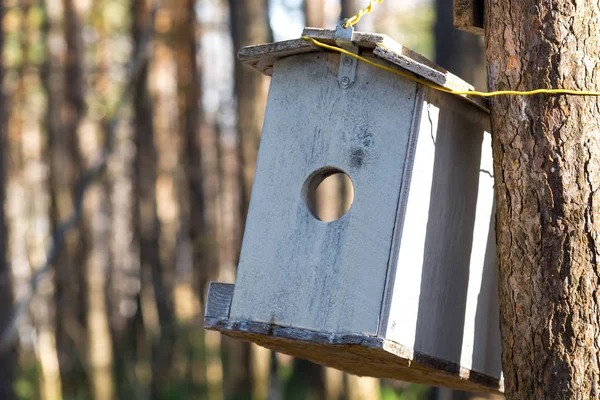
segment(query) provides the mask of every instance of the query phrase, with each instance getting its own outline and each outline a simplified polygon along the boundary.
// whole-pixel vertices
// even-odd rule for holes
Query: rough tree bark
[[[497,235],[500,281],[502,357],[507,398],[519,399],[546,398],[595,398],[599,397],[600,363],[600,273],[598,262],[600,231],[599,206],[600,162],[600,103],[596,97],[583,97],[538,95],[531,97],[500,97],[492,99],[493,151],[497,206]],[[486,10],[487,61],[490,90],[547,88],[551,87],[599,90],[600,8],[597,2],[562,0],[543,1],[523,0],[488,0]]]

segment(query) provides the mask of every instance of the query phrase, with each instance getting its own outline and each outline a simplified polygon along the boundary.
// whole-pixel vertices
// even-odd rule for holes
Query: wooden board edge
[[[215,330],[235,338],[252,342],[273,350],[359,375],[402,380],[418,383],[449,387],[454,389],[493,393],[503,393],[503,382],[496,378],[474,371],[463,368],[458,364],[420,353],[392,341],[376,337],[357,334],[331,333],[316,332],[303,329],[250,321],[233,321],[226,318],[204,317],[204,329]]]
[[[235,285],[215,282],[210,282],[208,289],[207,300],[204,317],[224,318],[228,319]]]
[[[300,39],[294,39],[285,41],[249,46],[241,48],[237,54],[239,60],[244,64],[248,65],[253,68],[266,75],[271,76],[274,64],[277,59],[294,55],[320,51],[322,50],[310,42]]]
[[[451,90],[462,91],[469,91],[474,90],[474,87],[455,75],[443,70],[435,69],[425,64],[421,63],[410,57],[397,52],[384,46],[378,46],[373,50],[373,54],[389,62],[426,80],[443,87]],[[489,103],[487,99],[479,96],[460,95],[458,96],[471,103],[489,114]]]
[[[355,32],[353,36],[353,44],[368,51],[372,50],[374,55],[433,83],[454,90],[474,90],[473,86],[430,61],[425,57],[401,45],[386,35],[360,32]],[[272,76],[274,63],[280,58],[313,52],[322,51],[322,49],[307,41],[300,39],[294,39],[278,42],[249,46],[241,48],[238,53],[238,59],[245,64],[268,76]],[[315,38],[327,44],[335,45],[334,31],[330,29],[305,28],[303,35]],[[489,107],[487,99],[473,96],[461,96],[468,101],[489,113]]]
[[[384,34],[361,32],[353,32],[352,40],[353,44],[360,48],[371,49],[375,48],[378,44],[385,43],[396,42],[388,36]],[[331,29],[316,28],[306,27],[303,31],[303,36],[307,36],[331,45],[335,45],[335,30]]]
[[[399,193],[394,228],[392,236],[392,242],[386,275],[386,281],[383,294],[377,336],[383,338],[387,337],[388,329],[388,325],[392,304],[392,299],[397,270],[397,266],[399,251],[403,229],[410,185],[413,169],[412,167],[415,156],[422,110],[425,100],[427,91],[423,85],[416,85],[416,92],[413,111],[411,128],[409,132],[405,162],[403,166],[402,183]]]

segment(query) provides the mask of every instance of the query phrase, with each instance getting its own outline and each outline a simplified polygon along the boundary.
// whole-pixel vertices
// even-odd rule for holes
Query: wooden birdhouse
[[[493,186],[489,115],[483,99],[447,94],[335,52],[330,52],[301,39],[243,48],[238,54],[241,61],[272,77],[253,188],[235,285],[216,283],[210,284],[204,327],[298,357],[357,374],[471,390],[496,392],[502,390],[494,219]],[[469,91],[470,85],[383,35],[306,28],[304,35],[331,45],[337,45],[376,62],[446,88]],[[350,209],[337,221],[320,221],[311,202],[314,190],[326,176],[337,173],[347,174],[355,192]]]

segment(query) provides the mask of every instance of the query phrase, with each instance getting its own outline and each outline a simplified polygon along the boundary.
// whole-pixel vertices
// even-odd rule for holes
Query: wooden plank
[[[485,0],[454,0],[454,26],[458,29],[473,34],[482,36],[485,34],[484,29],[484,8]]]
[[[406,151],[415,102],[416,83],[379,70],[375,70],[366,65],[357,65],[357,81],[346,90],[341,89],[335,73],[340,57],[331,57],[326,53],[313,53],[283,58],[276,64],[271,84],[252,195],[243,242],[231,313],[231,319],[267,322],[325,332],[347,332],[376,334],[378,325]],[[348,213],[337,221],[325,223],[313,218],[303,198],[303,187],[307,177],[325,166],[338,168],[348,174],[354,186],[354,201]]]
[[[493,179],[491,175],[491,141],[488,115],[453,96],[428,89],[426,101],[422,108],[419,133],[415,150],[409,153],[411,167],[407,172],[406,200],[401,202],[400,211],[405,216],[401,224],[397,259],[388,279],[393,282],[391,290],[386,291],[380,336],[402,344],[417,351],[450,361],[500,379],[501,374],[496,271],[493,216]]]
[[[242,48],[238,52],[238,59],[243,63],[248,65],[266,75],[271,76],[273,72],[273,65],[276,60],[293,55],[321,51],[320,48],[307,41],[300,39],[296,39],[266,44],[255,45]]]
[[[230,308],[234,290],[234,285],[215,282],[210,282],[208,290],[207,303],[205,313],[205,317],[228,318],[229,316]]]
[[[402,55],[439,72],[443,74],[447,73],[448,71],[432,62],[424,56],[400,44],[385,34],[381,34],[361,32],[354,32],[352,41],[354,45],[364,50],[373,50],[377,47],[382,47],[397,54]],[[315,28],[305,28],[303,32],[303,36],[307,36],[313,38],[330,45],[336,45],[335,38],[335,30]]]
[[[448,89],[458,91],[467,91],[474,90],[473,86],[447,71],[443,72],[431,67],[427,64],[423,64],[407,56],[382,46],[377,46],[374,51],[374,54],[400,67],[405,70],[413,73],[417,76],[421,77],[431,82]],[[488,111],[489,107],[488,100],[482,97],[470,96],[466,95],[461,97],[485,111]]]
[[[403,46],[386,35],[360,32],[355,32],[353,36],[353,43],[362,50],[362,55],[369,58],[371,52],[379,58],[390,62],[392,67],[397,66],[402,70],[410,72],[433,83],[452,90],[463,91],[474,90],[473,86],[432,62],[425,57]],[[267,75],[272,75],[273,66],[276,60],[293,55],[321,51],[322,49],[302,39],[296,39],[287,41],[241,48],[238,54],[240,61]],[[335,31],[328,29],[306,28],[302,34],[335,46]],[[468,101],[487,111],[489,108],[487,99],[473,96],[462,96]],[[374,58],[374,62],[381,62]]]
[[[476,213],[474,226],[469,271],[469,282],[466,301],[465,319],[461,357],[461,366],[486,373],[493,376],[501,377],[501,362],[499,316],[498,279],[496,253],[494,187],[491,136],[487,131],[483,136],[481,147],[481,159],[479,173]]]
[[[295,328],[285,327],[273,324],[214,318],[204,318],[205,329],[217,330],[228,336],[253,342],[270,349],[358,375],[400,380],[430,385],[449,387],[454,389],[480,392],[501,393],[503,389],[503,382],[494,377],[463,368],[458,364],[424,354],[388,340],[371,336],[352,334],[330,334]]]

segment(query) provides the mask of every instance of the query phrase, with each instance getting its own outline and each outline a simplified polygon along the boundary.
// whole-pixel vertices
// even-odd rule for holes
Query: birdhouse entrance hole
[[[354,189],[353,184],[349,176],[343,171],[334,167],[325,167],[315,171],[309,175],[305,182],[302,190],[305,203],[312,215],[317,219],[323,222],[332,222],[341,218],[350,210],[354,196]]]

